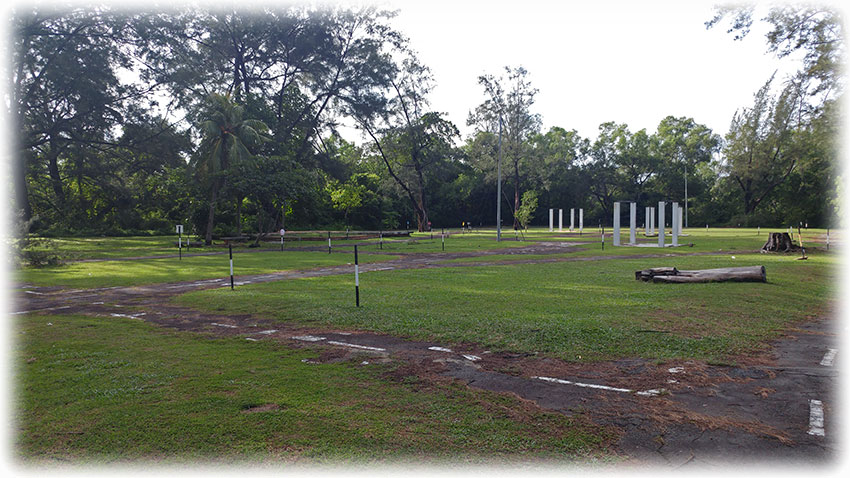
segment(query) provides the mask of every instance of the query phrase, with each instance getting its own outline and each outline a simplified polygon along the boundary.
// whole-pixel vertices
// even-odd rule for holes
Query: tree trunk
[[[732,281],[739,282],[766,282],[766,274],[764,266],[752,266],[748,267],[725,268],[685,271],[674,268],[655,268],[635,272],[636,280],[650,281],[654,283],[696,283]]]
[[[243,198],[237,198],[236,210],[237,232],[236,236],[242,236],[242,225],[241,214],[242,210]]]
[[[211,196],[210,205],[206,230],[205,239],[205,245],[212,245],[212,236],[214,221],[215,206],[217,198],[217,188],[215,184],[213,185]]]
[[[782,232],[780,233],[769,233],[769,237],[767,241],[759,251],[763,253],[770,252],[792,252],[798,250],[798,246],[793,244],[790,235],[786,232]]]

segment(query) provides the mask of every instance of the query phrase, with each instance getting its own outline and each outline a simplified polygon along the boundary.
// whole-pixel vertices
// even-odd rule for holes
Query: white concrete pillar
[[[645,235],[649,235],[650,234],[651,224],[650,207],[645,207]]]
[[[579,208],[579,232],[581,233],[583,230],[583,208]]]
[[[553,232],[554,211],[551,207],[549,210],[549,232]]]
[[[680,209],[677,202],[672,202],[671,219],[671,226],[672,244],[674,247],[678,246],[678,242],[680,213]]]
[[[613,241],[613,246],[620,246],[620,202],[614,202],[613,217],[613,233],[612,237]]]
[[[634,202],[630,202],[630,239],[629,241],[631,245],[636,243],[636,224],[637,215],[636,217],[637,204]]]
[[[658,207],[658,223],[658,247],[664,247],[664,229],[665,207],[665,202],[659,200]]]
[[[682,235],[683,221],[683,214],[684,208],[682,207],[683,208],[678,208],[678,235]]]
[[[574,229],[575,221],[574,223],[575,215],[575,208],[571,208],[570,211],[570,227],[569,229],[571,233]]]
[[[558,208],[558,221],[559,229],[558,227],[559,232],[562,232],[563,226],[563,209]]]

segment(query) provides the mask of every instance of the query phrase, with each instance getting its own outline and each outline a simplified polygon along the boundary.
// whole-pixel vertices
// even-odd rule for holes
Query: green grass
[[[43,286],[62,286],[80,288],[123,286],[186,281],[225,277],[229,276],[229,256],[223,255],[185,257],[181,260],[170,258],[123,261],[84,262],[72,263],[61,266],[40,268],[27,268],[16,272],[16,281]],[[347,250],[337,253],[294,251],[257,252],[234,254],[234,274],[238,276],[345,264],[354,262],[353,252]],[[359,261],[365,263],[392,259],[396,256],[364,254],[359,255]]]
[[[239,338],[217,339],[201,334],[173,331],[130,320],[73,316],[30,316],[16,317],[14,361],[16,379],[14,399],[16,458],[41,462],[109,463],[145,459],[168,463],[201,459],[219,463],[233,460],[331,462],[370,462],[402,458],[471,461],[486,461],[498,458],[577,460],[599,455],[605,432],[577,418],[543,412],[509,396],[486,392],[475,392],[455,384],[422,382],[393,365],[361,365],[362,357],[346,362],[317,364],[303,362],[318,357],[316,350],[284,348],[271,342],[248,342]],[[248,412],[259,406],[267,406],[266,411]]]
[[[371,272],[361,275],[361,308],[354,308],[351,277],[336,276],[251,285],[232,291],[223,289],[189,293],[175,299],[182,304],[223,313],[254,313],[286,322],[350,329],[372,330],[401,336],[445,342],[475,342],[488,349],[542,353],[570,360],[586,361],[628,357],[724,360],[735,354],[753,351],[782,327],[822,312],[833,293],[831,286],[837,258],[831,255],[814,255],[807,261],[795,261],[793,256],[748,254],[732,259],[731,255],[632,259],[541,264]],[[655,284],[634,281],[634,270],[667,265],[690,269],[753,265],[765,264],[769,283]]]

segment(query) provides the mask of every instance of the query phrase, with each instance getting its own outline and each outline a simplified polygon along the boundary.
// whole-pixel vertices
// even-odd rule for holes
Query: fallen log
[[[700,270],[678,270],[674,268],[659,268],[636,271],[635,275],[637,280],[650,281],[654,283],[698,283],[731,281],[742,282],[766,282],[766,272],[764,266],[750,266],[746,267],[723,268]],[[662,273],[665,269],[668,273]]]

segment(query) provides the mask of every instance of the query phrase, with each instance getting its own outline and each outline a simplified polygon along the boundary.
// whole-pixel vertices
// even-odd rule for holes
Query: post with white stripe
[[[232,244],[228,244],[229,248],[229,252],[230,272],[230,278],[231,288],[233,291],[234,287],[234,279],[233,274],[234,276],[233,267],[232,246]]]
[[[328,253],[331,254],[331,234],[329,230],[328,233]]]
[[[355,267],[355,281],[356,303],[356,307],[359,307],[359,271],[358,254],[357,245],[354,245]]]
[[[445,251],[445,234],[441,232],[441,239],[442,251]]]
[[[176,227],[176,231],[178,234],[178,242],[179,260],[182,260],[182,239],[183,225],[179,223]]]

